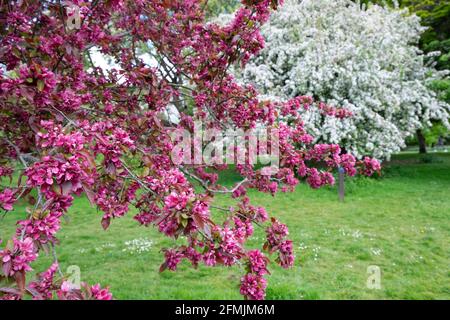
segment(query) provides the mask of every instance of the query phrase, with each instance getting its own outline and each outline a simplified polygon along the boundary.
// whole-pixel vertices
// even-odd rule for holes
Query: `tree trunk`
[[[419,145],[419,153],[421,154],[425,154],[427,153],[426,142],[425,138],[421,130],[419,130],[421,129],[417,130],[417,137]]]

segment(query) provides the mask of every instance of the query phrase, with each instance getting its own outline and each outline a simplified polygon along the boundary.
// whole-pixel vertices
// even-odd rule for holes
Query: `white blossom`
[[[353,111],[354,117],[343,120],[322,117],[314,108],[305,112],[304,119],[310,131],[322,141],[340,144],[357,156],[370,155],[380,159],[389,158],[392,153],[400,150],[404,145],[405,138],[415,133],[417,129],[429,126],[432,119],[440,119],[448,126],[450,105],[438,100],[436,95],[429,87],[429,82],[447,75],[423,64],[425,56],[417,47],[420,36],[425,29],[417,16],[408,14],[406,10],[395,10],[375,5],[366,8],[349,0],[287,0],[262,29],[267,45],[258,56],[250,62],[242,73],[236,75],[244,81],[252,83],[265,95],[278,98],[288,98],[308,94],[321,101]]]

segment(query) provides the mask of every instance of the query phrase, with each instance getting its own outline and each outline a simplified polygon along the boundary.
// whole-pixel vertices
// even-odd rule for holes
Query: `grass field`
[[[280,194],[274,198],[265,194],[251,193],[253,204],[265,206],[271,214],[278,217],[289,226],[296,253],[295,268],[286,271],[275,265],[271,266],[272,275],[268,277],[267,299],[450,299],[449,239],[450,241],[450,154],[432,154],[423,159],[413,154],[403,154],[395,157],[391,163],[385,165],[383,177],[379,179],[360,178],[348,180],[346,184],[347,192],[345,202],[339,202],[336,188],[312,190],[302,184],[294,193]],[[245,272],[237,268],[203,267],[195,270],[184,262],[177,272],[157,272],[163,258],[159,249],[173,245],[173,241],[164,237],[152,228],[139,227],[131,215],[114,221],[108,231],[103,231],[100,224],[101,214],[91,207],[85,199],[77,199],[69,214],[70,222],[64,223],[60,234],[61,245],[56,249],[63,269],[71,265],[80,266],[82,281],[109,285],[116,299],[241,299],[238,290],[239,277]],[[15,221],[24,214],[24,207],[19,206],[0,221],[0,238],[7,239],[13,234]],[[380,290],[366,288],[367,268],[370,264],[380,266],[382,274]],[[32,267],[40,271],[49,266],[52,257],[42,256]],[[140,253],[131,251],[133,239],[140,239],[148,250]],[[258,230],[250,242],[250,246],[259,247],[263,242],[263,230]],[[224,198],[218,198],[217,202],[223,205],[232,203]],[[230,174],[225,178],[229,184],[233,181],[234,176]]]

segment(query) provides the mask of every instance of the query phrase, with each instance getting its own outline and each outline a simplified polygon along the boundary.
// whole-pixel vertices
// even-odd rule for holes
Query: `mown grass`
[[[450,154],[434,154],[423,159],[413,154],[401,154],[385,167],[383,177],[378,179],[359,178],[346,180],[346,200],[339,203],[335,186],[315,191],[302,184],[294,193],[280,194],[275,197],[254,192],[250,193],[253,204],[265,206],[270,214],[278,217],[289,226],[296,253],[295,267],[289,271],[272,264],[267,293],[267,299],[450,299],[449,245],[450,225]],[[70,222],[64,222],[60,234],[61,245],[57,247],[58,258],[64,270],[71,265],[79,265],[83,282],[108,284],[116,299],[241,299],[238,290],[239,277],[244,273],[237,267],[199,267],[196,271],[187,263],[183,263],[177,272],[157,272],[163,258],[159,249],[173,245],[174,241],[166,238],[152,228],[139,227],[130,215],[113,221],[109,230],[103,231],[100,224],[101,214],[91,207],[84,198],[79,198],[69,213]],[[24,215],[25,207],[18,207],[0,222],[0,238],[8,239],[14,231],[14,222]],[[380,266],[382,274],[380,290],[366,288],[367,268],[371,265]],[[125,251],[125,242],[141,238],[149,239],[154,243],[148,252],[136,253]],[[40,272],[50,265],[52,258],[44,255],[32,266]],[[257,230],[249,246],[260,247],[264,241],[264,230]],[[221,196],[216,203],[223,206],[233,202]],[[236,177],[230,173],[223,178],[230,184]]]

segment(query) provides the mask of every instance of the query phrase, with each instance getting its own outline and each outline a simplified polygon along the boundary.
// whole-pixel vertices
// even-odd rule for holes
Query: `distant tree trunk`
[[[419,145],[419,153],[421,154],[425,154],[427,153],[426,142],[425,138],[421,130],[419,130],[421,129],[417,130],[417,137]]]

